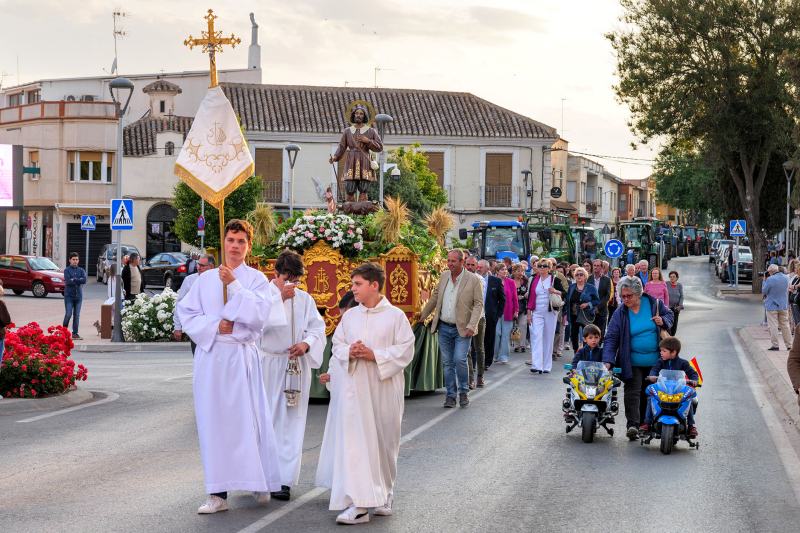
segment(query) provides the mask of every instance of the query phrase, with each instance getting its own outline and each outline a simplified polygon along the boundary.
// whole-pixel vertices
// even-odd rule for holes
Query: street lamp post
[[[289,144],[285,146],[290,166],[290,217],[293,217],[294,203],[294,169],[298,154],[301,148],[295,144]]]
[[[797,168],[795,164],[792,160],[790,160],[783,163],[783,167],[787,182],[786,209],[785,243],[784,255],[788,258],[788,253],[790,242],[789,236],[790,224],[790,205],[791,181]]]
[[[384,176],[384,171],[386,155],[385,149],[380,152],[379,161],[379,205],[383,208],[384,198],[383,184]],[[382,141],[385,145],[384,134],[386,130],[386,125],[393,122],[393,117],[385,113],[381,113],[376,115],[375,119],[377,124],[378,133]]]
[[[116,192],[117,198],[122,198],[123,129],[122,119],[126,112],[134,89],[134,84],[129,79],[122,77],[117,77],[110,82],[109,87],[112,99],[116,106],[116,113],[118,121],[117,128],[117,142],[116,157],[117,161],[116,176]],[[122,232],[117,230],[117,240],[115,286],[114,323],[112,338],[112,342],[124,342],[124,337],[122,331],[122,318],[121,314],[122,304],[121,290],[122,286],[121,272],[122,268]],[[114,213],[110,213],[113,220]]]
[[[525,198],[530,198],[530,201],[525,202],[526,211],[528,211],[528,206],[530,205],[532,211],[533,192],[532,187],[532,171],[528,169],[522,170],[524,182]]]

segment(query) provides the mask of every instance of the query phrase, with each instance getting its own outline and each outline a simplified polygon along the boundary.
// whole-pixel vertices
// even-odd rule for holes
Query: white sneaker
[[[270,502],[271,498],[271,494],[268,492],[252,492],[253,496],[255,500],[258,504],[265,504]]]
[[[367,509],[352,505],[337,516],[336,522],[340,524],[346,524],[350,525],[370,522],[369,521],[370,517]]]
[[[228,510],[228,505],[226,500],[217,496],[209,495],[207,501],[203,505],[198,508],[198,514],[213,514],[219,512]]]
[[[393,513],[393,495],[391,492],[388,496],[386,503],[382,506],[378,507],[373,510],[373,514],[377,516],[391,516]]]

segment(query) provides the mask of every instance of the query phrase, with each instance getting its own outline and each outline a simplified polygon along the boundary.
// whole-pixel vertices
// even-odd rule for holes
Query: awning
[[[109,204],[57,204],[55,206],[57,212],[64,215],[102,215],[109,216],[110,207]]]
[[[561,211],[572,212],[576,212],[577,210],[571,204],[550,198],[551,209],[556,209]]]

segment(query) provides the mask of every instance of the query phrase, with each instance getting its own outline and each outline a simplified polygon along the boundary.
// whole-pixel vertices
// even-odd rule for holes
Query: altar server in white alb
[[[279,290],[271,286],[262,273],[244,264],[252,239],[252,226],[245,221],[233,219],[226,224],[224,236],[225,265],[201,274],[188,293],[178,304],[177,311],[184,331],[197,345],[194,360],[193,393],[201,456],[204,469],[207,500],[197,511],[201,514],[209,514],[227,510],[227,492],[231,490],[252,491],[259,504],[270,500],[270,492],[280,490],[277,445],[264,389],[261,360],[257,344],[266,324],[286,324]],[[228,302],[223,304],[223,284],[227,287]]]
[[[401,433],[401,423],[404,407],[404,369],[413,360],[415,339],[406,315],[380,294],[386,275],[378,264],[366,263],[352,271],[352,288],[355,299],[360,304],[345,313],[334,333],[330,367],[331,403],[329,407],[317,474],[317,484],[331,489],[329,509],[341,511],[336,520],[340,524],[356,524],[370,521],[369,508],[378,516],[391,516]]]
[[[306,292],[293,287],[304,273],[303,260],[297,253],[287,250],[279,255],[275,266],[277,277],[272,283],[290,290],[289,297],[282,302],[288,323],[283,327],[265,327],[261,342],[261,349],[266,393],[278,445],[281,491],[271,493],[272,497],[279,500],[290,500],[290,487],[297,485],[299,478],[309,397],[313,369],[321,367],[326,342],[325,323],[317,309],[314,299]],[[296,401],[290,402],[285,392],[287,388],[287,369],[290,359],[295,361],[300,371],[299,379],[300,385]]]

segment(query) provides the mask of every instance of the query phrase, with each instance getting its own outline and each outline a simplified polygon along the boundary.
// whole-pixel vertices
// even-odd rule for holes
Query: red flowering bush
[[[71,351],[74,346],[70,331],[62,326],[50,326],[46,335],[35,321],[17,329],[12,323],[6,328],[5,351],[0,369],[0,395],[7,397],[36,398],[46,395],[61,394],[75,387],[75,381],[85,381],[87,377],[87,369],[71,359]]]

